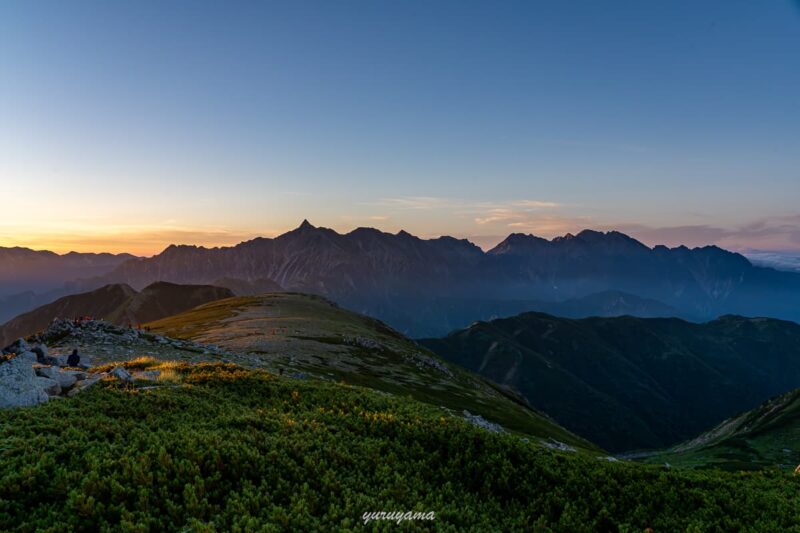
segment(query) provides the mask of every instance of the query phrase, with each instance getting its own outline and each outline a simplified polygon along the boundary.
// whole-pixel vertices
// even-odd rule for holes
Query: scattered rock
[[[464,418],[469,422],[474,425],[481,428],[494,433],[500,433],[504,431],[503,427],[498,424],[490,422],[485,419],[479,415],[475,415],[471,414],[468,410],[464,410],[463,413]]]
[[[358,336],[354,337],[344,336],[342,341],[346,344],[363,348],[383,351],[387,348],[381,343],[373,339]]]
[[[56,381],[62,389],[67,389],[73,386],[79,378],[73,371],[63,370],[57,367],[49,366],[36,369],[37,375]],[[78,374],[82,374],[82,378],[85,378],[86,374],[82,372]]]
[[[58,396],[61,392],[61,387],[56,380],[45,377],[37,376],[37,380],[40,386],[48,396]]]
[[[441,361],[433,357],[420,353],[415,353],[405,356],[406,360],[415,364],[418,368],[423,369],[426,367],[436,370],[446,375],[451,378],[454,376],[451,370]]]
[[[551,438],[547,441],[543,441],[542,443],[545,447],[561,451],[574,452],[578,451],[575,448],[557,440]]]
[[[30,350],[37,355],[37,362],[44,363],[49,356],[47,346],[43,344],[39,344],[30,349]]]
[[[69,370],[63,369],[59,372],[63,375],[67,375],[72,376],[78,381],[85,380],[88,376],[87,372],[80,370]]]
[[[94,375],[82,381],[78,381],[75,385],[67,394],[67,396],[72,397],[84,391],[90,387],[94,385],[108,374],[102,373],[103,374]]]
[[[2,350],[2,355],[19,354],[32,351],[29,345],[24,339],[21,338],[16,341]]]
[[[110,375],[115,377],[119,379],[120,381],[125,382],[130,382],[134,381],[134,377],[122,366],[116,366],[110,373]]]
[[[67,355],[47,355],[41,362],[44,364],[52,366],[64,367],[67,366]]]

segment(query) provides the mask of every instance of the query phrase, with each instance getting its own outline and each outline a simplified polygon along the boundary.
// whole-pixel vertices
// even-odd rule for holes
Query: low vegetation
[[[461,414],[466,410],[501,426],[506,430],[534,438],[553,439],[578,448],[598,450],[593,444],[568,431],[543,414],[529,407],[524,400],[469,371],[440,359],[427,350],[375,319],[340,308],[322,297],[295,293],[277,293],[259,296],[232,298],[212,302],[183,313],[147,324],[153,333],[219,347],[231,353],[227,359],[247,367],[263,368],[287,374],[303,374],[370,388],[402,396],[411,395],[414,399]]]
[[[441,531],[644,531],[795,531],[800,520],[800,480],[775,470],[733,474],[713,470],[697,472],[606,460],[596,454],[555,452],[515,435],[490,433],[475,427],[441,409],[406,398],[335,383],[277,377],[269,373],[221,363],[189,364],[140,359],[129,364],[131,369],[167,370],[168,379],[126,387],[110,379],[77,397],[28,408],[0,412],[0,531],[326,531],[358,529],[366,512],[434,511],[435,521],[403,522],[401,530],[436,528]],[[399,529],[395,523],[374,521],[367,527],[386,531]]]

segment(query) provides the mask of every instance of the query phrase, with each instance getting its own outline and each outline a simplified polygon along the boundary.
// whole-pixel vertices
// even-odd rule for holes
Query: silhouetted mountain
[[[0,296],[27,291],[44,291],[59,288],[66,282],[98,276],[108,272],[118,265],[134,257],[129,254],[101,254],[72,252],[61,255],[48,251],[36,251],[25,248],[0,248]]]
[[[443,357],[477,372],[498,383],[515,389],[535,407],[550,415],[565,427],[607,449],[614,451],[668,446],[701,432],[725,419],[772,396],[800,386],[800,325],[791,322],[726,316],[712,322],[696,324],[677,319],[606,318],[564,319],[538,313],[527,313],[515,317],[479,323],[441,339],[428,339],[419,342]]]
[[[36,251],[25,248],[0,248],[0,323],[18,314],[53,301],[63,295],[80,292],[81,288],[72,283],[77,280],[91,278],[108,272],[118,265],[134,257],[129,254],[97,254],[72,252],[62,255],[47,251]]]
[[[395,328],[405,331],[413,331],[417,337],[436,336],[464,327],[476,321],[487,321],[533,311],[571,318],[582,318],[594,316],[608,317],[629,315],[643,317],[677,317],[683,314],[679,310],[655,300],[641,298],[637,296],[619,291],[606,291],[579,298],[558,302],[535,300],[456,298],[441,298],[418,305],[418,300],[397,296],[392,307],[379,310]]]
[[[16,317],[0,327],[0,346],[4,346],[15,339],[28,336],[45,329],[56,318],[70,318],[82,316],[90,316],[104,319],[117,324],[136,324],[148,322],[179,313],[205,303],[233,296],[231,291],[224,288],[202,285],[180,285],[158,282],[148,286],[138,293],[127,284],[111,284],[90,292],[63,297],[53,302]]]
[[[508,301],[564,302],[608,291],[619,291],[663,303],[684,318],[708,319],[727,313],[770,316],[800,321],[800,274],[755,267],[743,256],[714,247],[688,248],[649,247],[621,233],[588,231],[548,240],[529,235],[513,234],[486,254],[470,242],[447,237],[423,240],[404,232],[391,234],[364,227],[343,235],[327,228],[318,228],[305,221],[300,227],[273,239],[259,238],[231,247],[209,249],[195,246],[171,246],[153,258],[128,260],[109,273],[90,282],[87,289],[110,283],[127,283],[136,289],[158,280],[179,283],[211,283],[223,277],[251,281],[268,278],[286,290],[309,292],[324,295],[353,310],[379,317],[412,336],[439,335],[477,319],[465,312],[475,304],[501,317]],[[463,301],[465,313],[441,317],[436,310],[454,300]],[[572,308],[574,314],[594,314],[593,309]]]

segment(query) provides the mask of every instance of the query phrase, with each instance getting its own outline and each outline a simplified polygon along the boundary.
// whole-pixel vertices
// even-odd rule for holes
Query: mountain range
[[[394,235],[365,227],[343,234],[304,222],[297,228],[275,238],[259,238],[230,247],[212,248],[173,245],[154,257],[128,259],[107,273],[88,282],[88,289],[111,283],[125,283],[137,289],[159,280],[180,283],[211,283],[223,277],[246,281],[267,280],[282,289],[323,295],[350,309],[377,317],[413,337],[438,336],[482,318],[502,316],[522,311],[545,310],[554,303],[579,299],[610,291],[649,301],[660,310],[651,317],[668,312],[691,320],[708,320],[726,313],[800,320],[800,274],[755,266],[743,256],[712,246],[692,249],[686,248],[649,247],[621,233],[588,231],[547,240],[531,235],[513,234],[487,253],[469,241],[447,237],[424,240],[402,231]],[[603,314],[604,304],[572,307],[572,316]]]
[[[122,282],[137,290],[160,280],[180,284],[207,284],[230,288],[237,296],[289,290],[323,295],[352,310],[378,317],[411,337],[437,337],[475,322],[533,310],[572,317],[633,315],[647,317],[675,316],[694,321],[710,320],[726,313],[800,320],[800,273],[757,266],[741,255],[712,246],[697,248],[649,247],[621,233],[588,230],[548,240],[531,235],[513,234],[487,252],[466,240],[449,237],[421,239],[403,231],[393,234],[362,227],[345,234],[304,222],[296,229],[274,238],[258,238],[230,247],[208,248],[174,244],[152,258],[139,258],[124,254],[58,254],[21,249],[0,249],[0,321],[64,296]]]
[[[514,317],[478,323],[442,338],[419,341],[442,357],[519,392],[531,405],[553,417],[558,423],[606,449],[617,452],[639,448],[659,448],[673,445],[696,435],[732,415],[752,407],[777,394],[800,387],[800,324],[780,320],[726,316],[701,325],[677,319],[620,317],[610,318],[565,319],[538,313],[526,313]]]

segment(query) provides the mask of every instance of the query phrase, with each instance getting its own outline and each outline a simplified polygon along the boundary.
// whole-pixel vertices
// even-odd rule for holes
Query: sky
[[[734,249],[800,252],[800,3],[789,0],[678,0],[667,2],[635,0],[470,1],[112,2],[6,1],[0,5],[0,245],[67,251],[123,251],[150,256],[172,243],[229,245],[257,236],[274,236],[299,225],[303,219],[344,232],[362,225],[432,237],[444,234],[468,238],[487,248],[514,231],[550,237],[587,228],[624,231],[648,244],[719,245]]]

